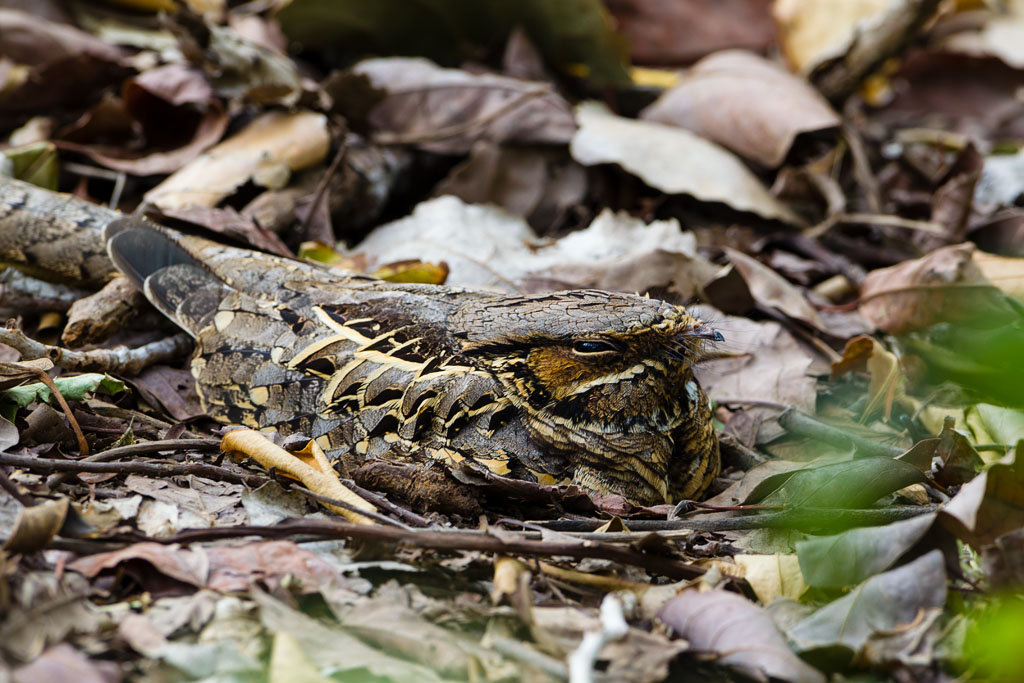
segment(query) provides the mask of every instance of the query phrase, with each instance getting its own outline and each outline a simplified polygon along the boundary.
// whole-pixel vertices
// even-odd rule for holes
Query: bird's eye
[[[586,340],[578,340],[573,343],[572,348],[574,353],[582,355],[588,355],[610,353],[618,352],[618,348],[613,344],[603,340],[588,339]]]

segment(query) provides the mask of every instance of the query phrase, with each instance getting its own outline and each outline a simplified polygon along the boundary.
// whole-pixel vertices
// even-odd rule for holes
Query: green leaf
[[[799,653],[819,649],[846,649],[851,655],[860,651],[870,638],[907,630],[922,618],[922,612],[939,610],[944,606],[946,598],[946,580],[945,565],[941,551],[934,550],[906,565],[875,576],[860,584],[847,595],[828,604],[795,624],[787,633]]]
[[[549,64],[603,86],[625,85],[629,83],[627,40],[615,32],[612,18],[599,0],[522,0],[512,3],[493,0],[334,0],[292,0],[275,15],[287,37],[308,47],[328,48],[351,56],[382,55],[424,56],[445,66],[456,66],[467,59],[474,59],[503,43],[514,28],[521,26]]]
[[[55,145],[50,142],[39,142],[3,151],[2,155],[10,162],[9,167],[12,177],[46,189],[56,190],[58,178],[58,158]]]
[[[53,381],[65,399],[80,401],[95,393],[112,395],[127,391],[124,382],[106,374],[98,373],[88,373],[80,375],[59,378]],[[26,407],[36,401],[54,404],[54,398],[49,387],[42,383],[34,383],[11,388],[0,392],[0,412],[11,420],[18,409]]]
[[[888,569],[902,556],[923,538],[935,521],[936,513],[932,513],[882,526],[853,529],[837,535],[813,538],[795,543],[801,572],[808,585],[826,588],[838,588],[857,584],[872,576]]]
[[[927,483],[923,473],[911,464],[885,457],[868,457],[786,473],[784,481],[768,493],[765,485],[776,477],[770,478],[757,487],[744,503],[757,503],[793,507],[846,508],[861,508],[869,506],[883,496],[915,483]]]

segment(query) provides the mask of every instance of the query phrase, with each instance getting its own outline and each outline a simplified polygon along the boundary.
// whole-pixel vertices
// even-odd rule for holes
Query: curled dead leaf
[[[776,64],[752,53],[736,50],[727,50],[712,54],[693,66],[682,81],[641,112],[641,119],[682,127],[730,149],[741,156],[773,169],[784,161],[798,134],[837,128],[841,119],[822,96],[804,80],[786,71]]]
[[[222,440],[222,451],[253,458],[268,470],[272,468],[298,480],[315,493],[347,503],[355,508],[372,512],[376,509],[372,504],[360,497],[342,484],[319,445],[311,440],[303,451],[293,454],[274,444],[264,434],[248,429],[239,429],[227,433]],[[356,524],[373,524],[372,520],[348,509],[325,503],[325,506]]]

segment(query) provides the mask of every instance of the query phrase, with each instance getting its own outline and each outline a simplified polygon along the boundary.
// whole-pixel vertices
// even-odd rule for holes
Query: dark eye
[[[600,354],[617,352],[618,348],[612,343],[602,340],[578,340],[573,343],[572,348],[573,352],[579,354]]]

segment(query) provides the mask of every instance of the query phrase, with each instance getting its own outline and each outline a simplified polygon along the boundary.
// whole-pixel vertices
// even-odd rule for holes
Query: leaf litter
[[[815,681],[865,675],[887,680],[1018,679],[1024,570],[1024,492],[1017,462],[1024,436],[1024,262],[1020,236],[1020,3],[733,1],[728,12],[703,0],[496,4],[295,1],[286,5],[190,2],[78,3],[70,15],[54,3],[0,11],[0,125],[3,129],[0,310],[14,320],[0,331],[0,678],[7,680],[685,680],[691,678]],[[515,293],[590,288],[635,292],[690,306],[726,338],[696,369],[714,405],[724,465],[707,501],[645,507],[565,486],[508,479],[469,465],[448,470],[371,462],[337,477],[313,444],[222,430],[202,414],[184,357],[188,346],[142,304],[120,305],[95,227],[134,210],[234,243],[398,281],[463,286]],[[11,238],[51,228],[60,236],[20,253]]]

